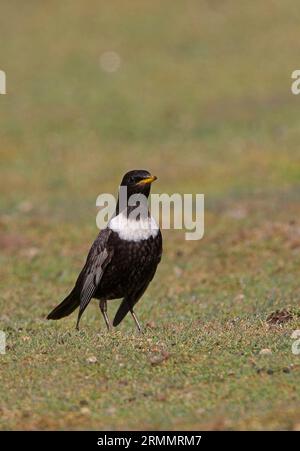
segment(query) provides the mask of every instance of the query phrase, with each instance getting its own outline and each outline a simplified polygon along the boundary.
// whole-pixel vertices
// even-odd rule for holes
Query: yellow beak
[[[157,177],[155,176],[149,176],[142,180],[137,183],[137,185],[143,185],[150,184],[156,180],[157,180]]]

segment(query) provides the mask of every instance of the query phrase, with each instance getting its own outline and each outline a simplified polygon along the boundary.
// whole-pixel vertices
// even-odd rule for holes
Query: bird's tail
[[[77,290],[73,289],[69,295],[55,308],[51,311],[47,317],[47,319],[51,319],[56,320],[62,318],[71,314],[80,304],[80,298],[78,295]]]
[[[121,304],[115,316],[113,321],[113,325],[114,327],[118,326],[130,310],[130,306],[125,297],[121,303]]]

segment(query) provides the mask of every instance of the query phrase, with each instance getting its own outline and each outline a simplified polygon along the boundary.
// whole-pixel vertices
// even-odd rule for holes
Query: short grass
[[[20,2],[13,0],[1,4],[0,27],[1,49],[0,68],[7,73],[7,96],[0,96],[1,136],[0,217],[0,328],[7,333],[7,353],[0,356],[0,428],[9,429],[300,429],[299,387],[300,357],[293,354],[291,333],[299,328],[300,206],[299,98],[290,94],[291,74],[299,62],[298,38],[299,28],[297,5],[293,1],[250,2],[242,7],[239,1],[217,1],[84,1]],[[97,230],[95,200],[100,192],[115,192],[120,176],[128,169],[143,167],[159,176],[155,192],[203,192],[206,197],[205,238],[199,242],[185,241],[183,232],[164,231],[164,255],[156,277],[136,309],[145,331],[138,335],[130,318],[108,335],[95,302],[83,317],[81,332],[74,331],[75,316],[59,322],[47,322],[44,317],[70,290]],[[120,69],[113,73],[104,72],[99,63],[102,52],[113,50],[121,56]],[[285,308],[294,318],[281,325],[269,326],[265,319],[273,312]],[[108,309],[111,317],[119,302],[111,302]],[[260,355],[261,349],[271,349],[271,354]]]

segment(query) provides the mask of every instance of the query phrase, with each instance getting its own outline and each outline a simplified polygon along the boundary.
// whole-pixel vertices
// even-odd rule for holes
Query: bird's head
[[[127,198],[134,194],[142,194],[147,197],[149,196],[152,182],[154,182],[157,178],[156,176],[152,176],[148,171],[144,170],[133,170],[126,173],[123,178],[121,183],[121,187],[124,186],[127,188]]]
[[[158,178],[156,176],[152,176],[148,171],[144,170],[133,170],[126,173],[123,178],[120,185],[119,190],[119,194],[118,201],[116,207],[116,214],[118,214],[122,211],[126,209],[128,214],[132,212],[138,204],[136,204],[137,198],[136,200],[135,196],[139,196],[138,202],[145,207],[145,215],[148,211],[147,202],[148,195],[149,197],[152,182]]]

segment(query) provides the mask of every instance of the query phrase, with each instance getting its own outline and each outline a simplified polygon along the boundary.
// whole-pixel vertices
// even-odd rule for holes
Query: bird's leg
[[[130,309],[131,314],[134,320],[136,325],[139,332],[141,332],[141,327],[138,320],[136,315],[134,311],[132,310],[134,309]]]
[[[83,307],[80,306],[76,325],[76,330],[79,331],[79,325],[81,317],[86,307],[87,306]]]
[[[107,301],[105,300],[100,300],[99,305],[99,307],[104,318],[108,331],[110,331],[111,326],[110,323],[107,313]]]

